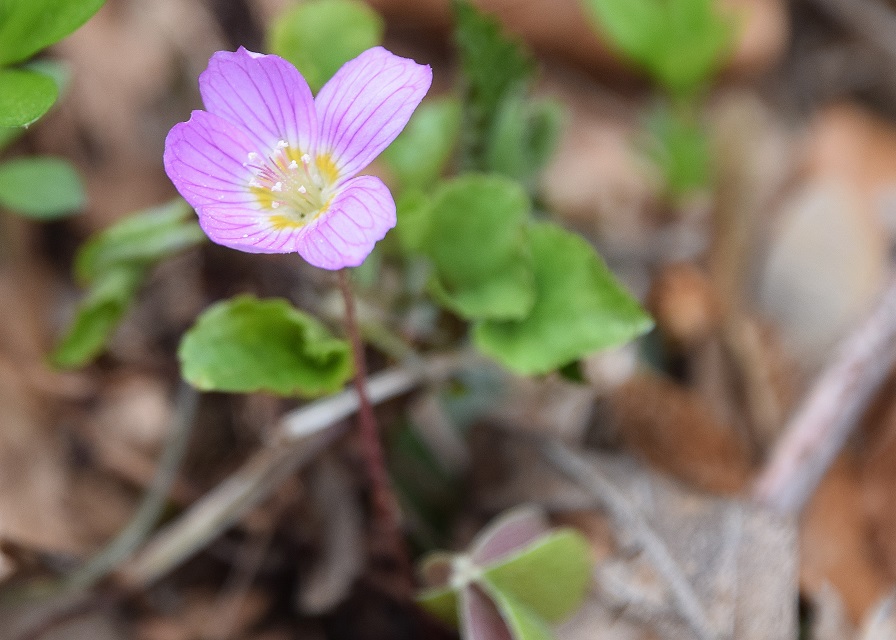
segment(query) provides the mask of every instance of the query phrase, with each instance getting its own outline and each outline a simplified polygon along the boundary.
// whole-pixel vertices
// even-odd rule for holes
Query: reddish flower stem
[[[356,316],[354,297],[346,269],[338,271],[339,286],[344,300],[346,330],[351,343],[355,369],[354,384],[359,400],[358,420],[362,449],[370,482],[372,508],[375,528],[384,535],[389,537],[395,560],[401,572],[409,579],[411,578],[410,563],[402,533],[400,509],[389,479],[384,453],[376,420],[367,390],[367,373],[365,353]]]

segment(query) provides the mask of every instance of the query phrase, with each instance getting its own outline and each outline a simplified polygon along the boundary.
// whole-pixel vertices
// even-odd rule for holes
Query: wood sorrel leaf
[[[61,368],[73,368],[85,365],[99,355],[135,298],[138,289],[144,278],[144,268],[121,266],[105,273],[90,289],[78,306],[74,320],[68,331],[55,348],[50,358],[54,365]]]
[[[489,135],[486,153],[486,162],[489,170],[516,179],[531,187],[536,174],[547,163],[559,139],[563,118],[563,109],[559,102],[548,100],[530,100],[522,94],[512,94],[504,99],[497,114]]]
[[[487,170],[485,158],[487,140],[502,101],[509,94],[523,90],[530,80],[534,71],[534,63],[530,55],[520,44],[503,33],[499,21],[482,13],[468,0],[455,0],[453,4],[456,23],[455,37],[459,51],[465,83],[465,112],[462,142],[462,159],[465,168]]]
[[[134,300],[151,267],[158,262],[205,240],[205,236],[198,227],[188,205],[181,198],[127,217],[89,239],[79,250],[75,260],[75,278],[83,286],[89,286],[89,290],[77,309],[73,323],[52,354],[51,359],[56,366],[66,368],[83,366],[100,354]]]
[[[266,391],[284,396],[316,396],[338,390],[353,374],[348,342],[332,337],[321,323],[281,299],[259,300],[251,296],[239,296],[216,304],[207,309],[183,338],[178,353],[184,378],[199,389],[234,392]]]
[[[703,85],[724,61],[725,56],[730,48],[734,30],[730,21],[718,13],[714,0],[582,0],[600,29],[604,32],[622,53],[646,69],[654,79],[676,96],[685,97],[691,95]]]
[[[512,556],[484,569],[483,574],[488,583],[499,592],[511,595],[514,600],[547,621],[553,622],[563,619],[579,607],[590,583],[592,563],[588,544],[581,535],[569,528],[553,532],[537,540]]]
[[[40,50],[64,38],[83,24],[98,11],[105,0],[0,0],[0,66],[23,61],[29,58]]]
[[[531,226],[529,235],[534,269],[536,301],[524,319],[503,321],[489,320],[478,323],[473,330],[473,340],[479,349],[516,373],[527,375],[546,373],[591,352],[621,344],[649,330],[653,322],[635,300],[624,290],[591,246],[579,236],[547,222]]]
[[[461,110],[458,100],[450,98],[442,98],[422,103],[415,112],[405,129],[387,149],[382,156],[389,166],[403,189],[414,188],[425,189],[431,186],[441,174],[455,147],[460,129]]]
[[[344,63],[368,49],[381,43],[385,27],[383,19],[368,5],[358,0],[310,0],[293,8],[275,21],[269,34],[269,49],[274,53],[292,62],[304,76],[312,90],[316,93]]]
[[[17,127],[29,125],[42,116],[54,103],[58,95],[58,88],[53,79],[41,73],[23,69],[0,69],[0,127]]]
[[[552,640],[553,637],[545,621],[538,616],[534,611],[514,598],[511,594],[496,587],[486,580],[485,585],[489,596],[492,601],[496,605],[502,619],[509,630],[513,640]],[[502,636],[484,636],[481,640],[491,640]]]
[[[76,212],[83,207],[85,200],[84,188],[78,175],[70,163],[62,159],[46,157],[27,157],[14,159],[0,165],[0,206],[7,208],[31,218],[43,220],[56,219]]]
[[[89,284],[111,269],[121,265],[148,266],[152,264],[205,241],[205,235],[197,224],[191,208],[184,200],[178,198],[165,204],[148,209],[123,219],[89,239],[79,250],[75,260],[75,277],[81,284]]]
[[[526,228],[530,215],[530,205],[527,195],[519,183],[503,177],[478,174],[469,174],[444,183],[436,192],[429,208],[426,229],[421,241],[421,252],[433,262],[435,274],[431,290],[440,303],[466,318],[523,318],[533,304],[535,292],[526,237]]]

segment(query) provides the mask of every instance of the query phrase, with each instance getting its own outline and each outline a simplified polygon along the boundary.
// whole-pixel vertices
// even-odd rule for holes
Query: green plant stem
[[[346,269],[338,271],[338,279],[345,306],[345,325],[351,344],[355,369],[354,384],[359,400],[358,420],[362,450],[365,459],[370,486],[374,525],[383,535],[389,537],[395,560],[400,570],[410,577],[410,564],[402,533],[400,509],[389,479],[384,453],[376,420],[367,390],[367,374],[364,347],[356,317],[354,298]]]

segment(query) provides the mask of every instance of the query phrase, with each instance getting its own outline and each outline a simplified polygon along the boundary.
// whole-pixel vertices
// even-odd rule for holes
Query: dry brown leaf
[[[800,532],[802,560],[800,570],[801,588],[811,596],[827,584],[833,585],[842,598],[851,621],[857,624],[886,592],[890,578],[875,559],[869,536],[871,524],[862,512],[862,489],[854,459],[847,454],[843,454],[827,473],[805,511],[801,523]]]
[[[896,595],[891,591],[889,595],[881,600],[875,608],[869,612],[863,624],[861,632],[858,636],[858,640],[891,640],[896,637]]]
[[[836,590],[830,585],[826,584],[812,595],[811,600],[812,607],[810,615],[811,629],[809,636],[810,640],[848,640],[855,637],[856,630],[849,618],[842,600]]]
[[[720,422],[698,394],[656,374],[642,373],[618,388],[608,399],[612,421],[626,448],[637,453],[655,467],[703,489],[719,492],[737,492],[743,487],[750,473],[750,452],[743,440],[730,425]]]

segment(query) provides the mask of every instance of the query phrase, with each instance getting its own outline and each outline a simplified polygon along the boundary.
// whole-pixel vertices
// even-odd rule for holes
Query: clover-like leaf
[[[83,207],[85,202],[85,192],[80,178],[70,163],[62,159],[47,157],[27,157],[11,160],[0,164],[0,205],[30,218],[43,220],[55,219],[75,213]]]
[[[558,142],[563,120],[563,108],[558,102],[550,100],[535,100],[527,98],[522,93],[512,93],[504,99],[490,131],[486,153],[486,161],[489,170],[518,180],[530,187],[539,170],[541,170],[550,158]]]
[[[147,266],[205,241],[205,236],[197,223],[190,207],[184,200],[178,198],[159,206],[150,208],[127,217],[92,237],[80,248],[75,259],[75,276],[83,284],[88,284],[119,265]]]
[[[58,367],[71,368],[85,365],[101,353],[136,297],[151,268],[158,262],[206,240],[184,200],[177,199],[169,203],[127,217],[89,239],[79,250],[75,259],[75,277],[82,286],[90,287],[78,307],[72,324],[51,355],[52,362]]]
[[[426,229],[421,235],[421,252],[433,262],[435,273],[432,290],[438,302],[467,318],[520,318],[528,312],[534,302],[534,290],[530,260],[526,239],[526,228],[530,215],[530,205],[527,195],[519,183],[503,177],[478,174],[469,174],[445,183],[437,190],[427,211]]]
[[[493,588],[510,595],[518,602],[545,620],[553,622],[564,618],[577,608],[588,588],[591,565],[589,548],[583,537],[573,530],[565,529],[544,536],[520,551],[498,563],[483,569],[484,577]],[[551,580],[545,580],[545,576],[550,576]]]
[[[622,344],[648,331],[652,326],[652,320],[618,282],[590,245],[579,236],[550,223],[540,223],[532,226],[529,233],[533,263],[536,293],[535,303],[526,317],[520,320],[488,320],[478,323],[473,329],[473,340],[479,349],[516,373],[527,375],[546,373],[594,351]]]
[[[56,346],[50,358],[54,365],[61,368],[73,368],[82,366],[97,357],[103,350],[128,309],[135,299],[137,291],[145,276],[143,268],[123,266],[106,272],[90,289],[78,306],[74,319],[66,334]]]
[[[8,65],[26,60],[42,49],[62,39],[82,25],[99,10],[106,0],[3,0],[0,4],[0,65]]]
[[[721,65],[730,49],[734,31],[730,20],[718,13],[715,0],[583,0],[599,28],[603,31],[622,53],[643,67],[658,82],[676,96],[691,96],[699,89]]]
[[[423,102],[415,112],[405,129],[387,149],[382,156],[394,174],[403,189],[413,188],[425,189],[431,186],[442,173],[456,145],[460,129],[461,109],[458,101],[450,97]]]
[[[348,342],[332,337],[321,323],[281,299],[260,300],[250,296],[240,296],[210,306],[185,335],[178,351],[183,377],[199,389],[234,392],[264,391],[284,396],[299,396],[312,397],[338,390],[351,377],[352,367]]]
[[[0,68],[0,127],[17,127],[26,126],[34,122],[50,109],[58,95],[58,88],[53,79],[41,73],[21,68],[7,69]]]
[[[382,41],[385,26],[384,19],[365,3],[358,0],[312,0],[300,4],[277,19],[269,33],[269,50],[292,62],[301,72],[314,92],[318,91],[344,63]]]

